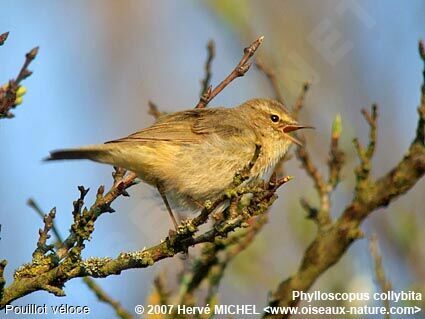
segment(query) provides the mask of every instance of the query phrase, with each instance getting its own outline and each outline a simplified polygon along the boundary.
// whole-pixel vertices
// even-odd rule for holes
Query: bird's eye
[[[277,115],[273,115],[275,114],[271,115],[271,120],[274,122],[278,122],[279,120],[279,116]]]

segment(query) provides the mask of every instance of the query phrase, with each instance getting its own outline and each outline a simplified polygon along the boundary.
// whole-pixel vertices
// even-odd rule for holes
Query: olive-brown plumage
[[[255,151],[256,143],[262,147],[259,157],[251,171],[252,179],[261,176],[281,159],[294,139],[287,133],[305,127],[298,125],[279,102],[265,99],[252,99],[234,108],[216,108],[194,109],[164,115],[153,125],[126,137],[99,145],[86,146],[81,148],[52,151],[48,160],[73,159],[87,159],[120,167],[133,171],[145,182],[161,188],[162,192],[190,206],[201,203],[208,199],[212,201],[230,185],[236,172],[244,168],[250,161]]]

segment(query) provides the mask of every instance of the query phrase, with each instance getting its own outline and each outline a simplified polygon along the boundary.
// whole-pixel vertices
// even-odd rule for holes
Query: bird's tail
[[[65,149],[55,150],[50,152],[50,156],[44,159],[44,161],[66,160],[87,159],[99,162],[106,163],[110,163],[111,159],[110,148],[105,145],[94,145],[92,146],[88,146],[80,148],[70,149]]]

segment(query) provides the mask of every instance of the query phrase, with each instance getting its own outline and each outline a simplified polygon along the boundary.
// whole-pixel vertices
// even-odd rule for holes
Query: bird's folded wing
[[[241,123],[236,123],[231,110],[222,108],[215,108],[213,109],[196,109],[174,113],[162,117],[153,125],[149,127],[123,138],[107,142],[105,143],[132,142],[159,141],[182,142],[200,143],[205,139],[206,135],[216,134],[224,138],[237,134],[241,132]]]

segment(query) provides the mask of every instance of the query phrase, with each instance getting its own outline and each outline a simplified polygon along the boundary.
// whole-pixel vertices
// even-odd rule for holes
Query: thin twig
[[[43,229],[39,229],[39,238],[37,243],[37,247],[33,253],[33,258],[37,258],[45,255],[48,251],[52,250],[54,246],[52,245],[46,245],[47,239],[51,238],[49,233],[53,226],[53,221],[55,217],[56,213],[56,209],[54,207],[50,212],[43,217],[44,227]]]
[[[307,218],[310,219],[314,220],[317,219],[318,209],[310,204],[305,198],[301,198],[300,201],[301,206],[307,213]]]
[[[303,85],[302,89],[292,109],[292,114],[294,118],[294,119],[298,119],[299,114],[304,105],[305,99],[308,91],[310,87],[310,83],[309,82],[305,82]]]
[[[392,290],[392,286],[390,282],[387,278],[383,265],[382,258],[380,252],[377,236],[376,234],[373,234],[369,240],[369,246],[370,252],[374,262],[375,273],[376,279],[383,293],[387,293]],[[384,306],[387,310],[384,316],[385,319],[390,319],[390,303],[389,299],[384,298],[383,302]]]
[[[267,77],[274,93],[274,98],[278,101],[284,105],[285,105],[283,97],[280,90],[278,81],[275,73],[273,69],[268,67],[258,56],[255,60],[255,64],[260,71]]]
[[[268,219],[267,215],[262,215],[253,220],[254,219],[248,220],[249,226],[243,234],[236,234],[233,238],[229,238],[226,243],[219,243],[219,245],[224,245],[224,256],[219,261],[217,265],[207,273],[208,284],[207,287],[207,293],[204,304],[211,304],[217,294],[220,283],[224,275],[226,269],[230,262],[248,247],[254,240],[265,224],[267,223]]]
[[[109,296],[92,278],[88,277],[84,277],[83,280],[90,289],[90,290],[94,292],[96,296],[100,301],[110,305],[115,311],[116,314],[119,318],[124,319],[131,319],[134,317],[131,313],[124,309],[120,303]]]
[[[377,136],[377,124],[378,112],[378,108],[376,104],[373,104],[371,109],[371,113],[369,113],[366,109],[362,109],[361,111],[366,120],[370,127],[369,144],[366,152],[366,156],[370,159],[372,158],[375,150]]]
[[[9,33],[10,32],[7,32],[0,34],[0,46],[2,46],[4,44],[8,37]]]
[[[32,74],[32,72],[28,70],[28,67],[35,58],[38,52],[38,47],[36,47],[26,54],[26,58],[24,63],[16,79],[10,80],[5,88],[0,88],[0,118],[10,118],[14,117],[10,110],[17,106],[17,92],[19,88],[21,82]],[[5,37],[4,34],[1,36]]]
[[[375,152],[377,124],[378,113],[376,104],[372,105],[372,109],[371,113],[364,109],[361,110],[362,113],[370,128],[369,137],[369,142],[366,150],[361,144],[357,138],[353,139],[353,143],[358,156],[360,160],[360,164],[355,169],[357,177],[359,181],[357,184],[356,193],[361,188],[367,187],[371,181],[370,180],[370,174],[372,158]]]
[[[339,147],[339,140],[341,135],[342,127],[341,119],[340,115],[337,115],[334,121],[332,126],[332,130],[330,148],[328,164],[329,170],[328,184],[330,189],[328,190],[330,191],[334,190],[338,184],[340,179],[340,173],[345,161],[345,154]]]
[[[207,91],[210,85],[211,77],[212,76],[211,69],[212,62],[215,56],[215,44],[213,40],[208,41],[207,49],[208,53],[207,58],[204,69],[205,71],[205,76],[203,80],[201,82],[201,86],[200,97],[202,97]]]
[[[4,277],[4,270],[7,264],[7,260],[0,260],[0,300],[2,300],[3,296],[4,289],[6,282],[5,278]]]
[[[27,200],[27,205],[33,209],[39,216],[40,218],[44,219],[45,215],[43,211],[40,207],[35,201],[35,200],[31,198]],[[62,241],[61,236],[55,224],[54,220],[52,220],[52,225],[51,229],[58,242],[61,243]]]
[[[242,76],[247,72],[251,65],[250,59],[254,54],[258,48],[261,44],[264,38],[263,35],[256,40],[248,47],[244,49],[244,54],[242,58],[233,71],[219,84],[213,89],[209,87],[200,99],[198,103],[195,108],[205,108],[212,99],[218,94],[228,85],[235,79]]]
[[[421,119],[418,124],[416,132],[416,138],[414,142],[415,143],[422,143],[422,145],[425,145],[425,45],[423,40],[422,39],[419,43],[419,53],[423,63],[424,63],[423,77],[423,81],[421,89],[421,98],[419,108],[418,106],[418,111],[420,119]]]
[[[164,305],[168,305],[169,303],[169,293],[166,288],[165,285],[164,281],[161,276],[156,276],[154,280],[154,285],[156,293],[158,294],[159,304]]]
[[[89,289],[93,291],[99,300],[110,305],[115,311],[118,317],[124,319],[130,319],[134,317],[122,307],[120,303],[109,296],[92,278],[88,277],[83,277],[83,282],[87,285]],[[56,241],[55,246],[59,247],[62,245],[63,239],[52,218],[51,223],[51,229],[56,237]],[[37,203],[32,199],[28,199],[27,203],[40,217],[44,219],[45,215],[43,211]]]
[[[164,112],[159,111],[159,109],[157,105],[153,102],[152,101],[148,101],[149,111],[148,109],[148,114],[154,117],[155,120],[158,120],[161,116],[165,114]]]
[[[80,197],[74,204],[74,209],[73,213],[74,217],[74,223],[71,227],[69,236],[65,239],[61,248],[57,252],[59,258],[65,257],[70,248],[75,246],[76,247],[83,248],[83,242],[88,239],[89,239],[94,229],[94,223],[100,215],[107,212],[111,213],[115,211],[110,206],[115,199],[121,195],[128,196],[127,189],[135,184],[137,176],[134,172],[129,172],[124,174],[115,174],[121,169],[115,168],[116,172],[113,173],[114,179],[114,184],[106,194],[104,194],[104,187],[102,186],[98,189],[95,203],[88,209],[81,210],[84,203],[84,198],[88,191],[81,186],[79,187],[80,193]]]
[[[315,219],[312,219],[317,222],[317,223],[320,228],[324,228],[331,223],[331,219],[329,211],[330,207],[329,189],[328,185],[323,177],[320,173],[318,169],[313,162],[309,153],[306,147],[296,146],[296,156],[300,161],[303,168],[311,179],[313,180],[315,188],[319,196],[320,202],[320,208],[317,213]],[[303,137],[299,139],[304,140]]]
[[[381,207],[385,207],[394,200],[408,191],[425,175],[425,147],[423,139],[423,127],[425,120],[425,112],[421,111],[425,98],[425,77],[424,75],[418,124],[415,137],[406,154],[402,158],[397,165],[377,180],[368,180],[366,184],[363,177],[358,174],[362,172],[356,171],[356,193],[351,202],[344,210],[339,218],[324,232],[318,233],[305,252],[301,263],[296,273],[281,282],[276,290],[270,295],[269,306],[273,307],[278,306],[282,307],[295,306],[300,302],[299,298],[293,299],[293,291],[307,291],[323,273],[340,260],[352,243],[363,236],[360,225],[372,212]],[[357,148],[359,153],[366,158],[366,152],[357,141]],[[420,52],[424,51],[423,44],[420,44]],[[288,319],[289,315],[284,315],[280,317]],[[425,62],[425,52],[422,57]],[[265,319],[269,314],[264,314]]]

